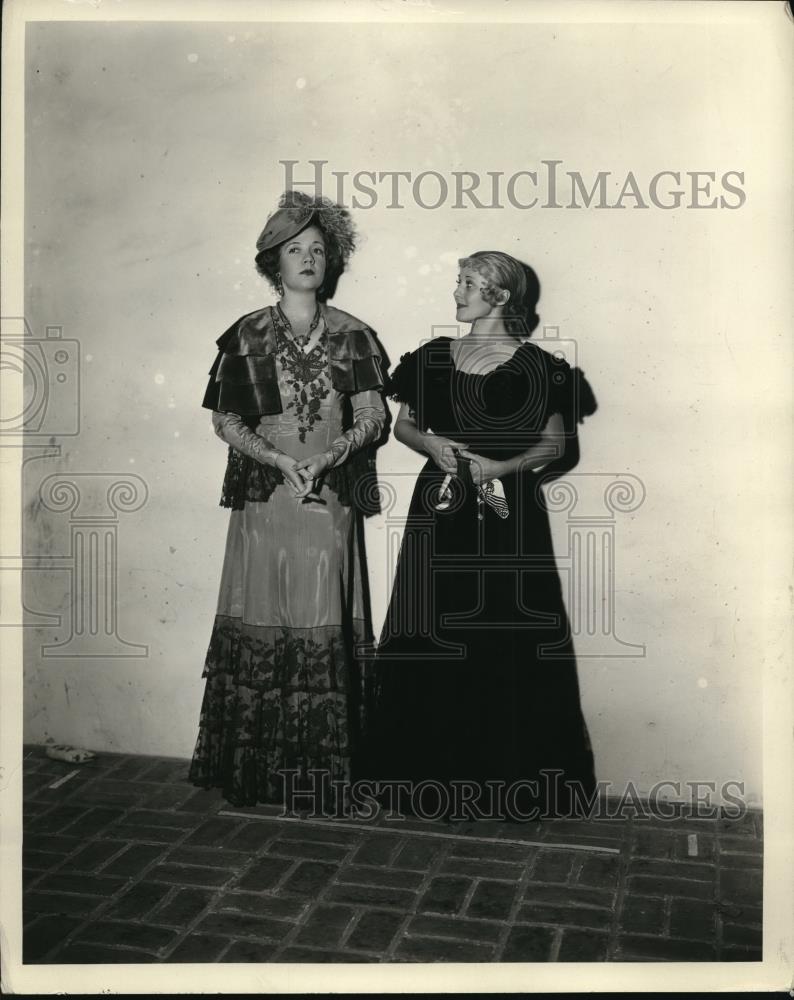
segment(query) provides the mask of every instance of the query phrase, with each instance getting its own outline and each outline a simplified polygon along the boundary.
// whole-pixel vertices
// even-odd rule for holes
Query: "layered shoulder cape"
[[[213,410],[234,412],[243,417],[254,417],[283,412],[278,388],[275,363],[276,336],[269,306],[241,317],[216,341],[218,353],[213,365],[202,405]],[[340,392],[351,393],[383,387],[381,356],[371,329],[356,317],[324,304],[320,309],[326,326],[332,385]]]
[[[283,408],[278,386],[275,358],[276,338],[270,306],[242,316],[216,341],[218,352],[209,374],[209,379],[202,404],[205,408],[236,413],[253,429],[262,415],[282,413]],[[335,389],[347,395],[370,389],[382,389],[384,382],[380,353],[372,329],[351,314],[323,304],[320,308],[326,326],[331,382]],[[259,463],[230,446],[220,506],[242,509],[246,501],[266,501],[284,478],[279,470]],[[374,446],[370,445],[350,457],[347,462],[328,471],[324,480],[344,505],[357,507],[366,515],[380,513],[378,491],[373,488],[375,477]],[[346,400],[344,430],[352,423],[352,409]]]

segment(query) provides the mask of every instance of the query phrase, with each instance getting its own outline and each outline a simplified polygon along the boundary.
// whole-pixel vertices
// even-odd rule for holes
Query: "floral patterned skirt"
[[[364,700],[364,668],[362,652],[372,639],[363,553],[363,523],[353,509],[341,505],[333,491],[323,490],[324,503],[297,503],[286,486],[279,486],[267,502],[250,502],[230,516],[218,604],[203,673],[206,683],[190,777],[197,786],[221,788],[226,799],[236,806],[285,801],[286,789],[317,788],[317,782],[350,781],[352,762],[359,740]]]

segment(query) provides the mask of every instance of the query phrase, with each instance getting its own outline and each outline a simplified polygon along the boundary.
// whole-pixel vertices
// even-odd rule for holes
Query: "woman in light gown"
[[[220,338],[203,405],[212,410],[213,429],[229,447],[221,504],[231,508],[218,602],[203,674],[206,679],[198,736],[189,776],[197,786],[219,786],[227,800],[237,806],[286,801],[299,789],[329,789],[332,781],[347,782],[361,726],[363,672],[358,650],[372,639],[364,554],[362,515],[377,511],[374,490],[361,489],[373,472],[373,447],[385,431],[386,413],[381,394],[383,381],[380,351],[368,324],[327,304],[354,248],[355,234],[349,212],[327,200],[287,191],[257,241],[257,269],[274,286],[280,299],[237,320]]]

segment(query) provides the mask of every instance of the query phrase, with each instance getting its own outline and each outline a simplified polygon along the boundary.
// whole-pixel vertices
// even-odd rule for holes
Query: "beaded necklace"
[[[277,302],[276,307],[279,317],[283,325],[289,332],[294,342],[301,348],[305,347],[318,325],[320,321],[320,307],[318,303],[314,317],[305,335],[296,335],[288,318],[281,308],[281,304]]]

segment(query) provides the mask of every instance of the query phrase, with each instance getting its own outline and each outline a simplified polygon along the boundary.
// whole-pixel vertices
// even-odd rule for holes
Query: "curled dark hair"
[[[481,291],[483,299],[492,306],[496,304],[500,292],[506,290],[510,293],[508,301],[504,307],[505,326],[512,335],[519,338],[531,335],[541,321],[536,309],[540,294],[540,283],[536,273],[530,266],[505,253],[498,251],[478,251],[458,261],[459,267],[469,267],[487,280]]]
[[[322,301],[332,298],[339,280],[356,246],[357,234],[348,210],[322,196],[313,197],[303,192],[287,191],[280,199],[278,208],[293,207],[311,207],[315,210],[300,232],[313,225],[320,229],[324,238],[326,254],[326,266],[324,279],[318,291],[318,298]],[[256,271],[276,288],[276,277],[279,272],[282,243],[258,253],[255,258]]]

